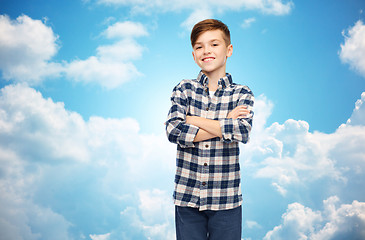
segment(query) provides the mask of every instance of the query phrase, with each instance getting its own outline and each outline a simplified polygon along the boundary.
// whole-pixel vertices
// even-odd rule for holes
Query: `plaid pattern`
[[[249,87],[233,83],[230,73],[219,80],[219,86],[213,97],[209,95],[208,78],[201,71],[196,80],[183,80],[174,88],[171,99],[172,103],[166,123],[166,130],[169,141],[177,144],[177,150],[174,201],[175,205],[194,207],[200,210],[223,210],[235,208],[242,204],[242,197],[240,183],[239,142],[247,143],[252,124],[254,97]],[[185,123],[186,115],[197,116],[215,120],[219,120],[223,138],[219,137],[196,143],[192,142],[200,128]],[[246,105],[251,112],[247,118],[237,119],[230,119],[226,118],[229,112],[239,105]]]

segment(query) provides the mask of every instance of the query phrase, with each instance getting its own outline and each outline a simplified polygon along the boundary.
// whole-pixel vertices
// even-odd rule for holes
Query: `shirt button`
[[[205,163],[204,162],[204,166],[207,166],[209,164]]]
[[[209,109],[209,107],[207,107],[206,110],[207,112]]]
[[[206,182],[203,182],[202,185],[205,186],[206,184]]]
[[[209,145],[207,144],[204,146],[207,148],[209,148]]]

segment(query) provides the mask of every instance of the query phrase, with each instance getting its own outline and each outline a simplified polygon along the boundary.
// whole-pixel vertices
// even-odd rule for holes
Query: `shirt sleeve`
[[[238,142],[247,143],[249,140],[249,135],[251,131],[254,112],[253,113],[254,97],[252,91],[245,91],[243,94],[242,92],[237,106],[242,105],[246,106],[250,110],[250,114],[245,118],[241,118],[235,119],[227,118],[220,120],[220,124],[222,135],[222,141],[226,143],[230,143],[234,141]]]
[[[178,145],[183,148],[193,147],[195,146],[193,141],[199,129],[199,128],[193,125],[186,123],[186,116],[188,112],[188,104],[187,97],[178,85],[178,86],[174,88],[171,98],[172,105],[169,111],[167,120],[165,124],[166,126],[166,133],[169,141]]]

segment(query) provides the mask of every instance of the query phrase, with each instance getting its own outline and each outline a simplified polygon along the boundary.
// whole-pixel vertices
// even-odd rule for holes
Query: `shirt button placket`
[[[210,146],[210,145],[206,143],[205,142],[204,147],[207,152],[203,155],[205,155],[205,158],[203,158],[203,162],[201,178],[201,202],[202,205],[206,205],[208,203],[206,202],[208,195],[208,189],[209,171],[208,164],[207,162],[209,157],[209,153],[208,153]]]

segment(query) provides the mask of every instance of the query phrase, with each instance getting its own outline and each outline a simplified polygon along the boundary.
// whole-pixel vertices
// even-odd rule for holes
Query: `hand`
[[[241,105],[238,106],[230,112],[228,113],[227,118],[237,119],[238,118],[246,118],[250,113],[250,112],[247,108],[247,106]]]

